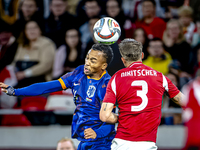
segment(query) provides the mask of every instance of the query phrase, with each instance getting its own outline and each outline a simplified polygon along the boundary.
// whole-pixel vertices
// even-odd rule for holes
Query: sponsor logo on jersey
[[[87,91],[87,96],[90,98],[94,96],[96,89],[96,87],[92,85],[90,85]]]
[[[102,86],[102,88],[105,88],[106,87],[105,82]]]
[[[92,99],[87,97],[86,100],[86,101],[91,102],[92,102]]]

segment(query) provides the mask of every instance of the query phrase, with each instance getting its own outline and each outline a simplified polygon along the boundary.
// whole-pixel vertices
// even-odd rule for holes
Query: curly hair
[[[98,43],[99,44],[94,44],[92,47],[93,50],[97,50],[103,52],[104,54],[105,59],[106,57],[106,61],[108,65],[112,62],[114,56],[112,48],[108,45],[106,45]]]

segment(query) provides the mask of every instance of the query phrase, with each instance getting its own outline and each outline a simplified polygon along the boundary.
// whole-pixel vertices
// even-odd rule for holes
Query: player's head
[[[68,138],[62,138],[62,139],[58,141],[56,150],[75,150],[75,146],[72,140]]]
[[[143,49],[142,43],[136,41],[136,40],[128,38],[127,38],[122,41],[121,42],[119,45],[119,50],[122,56],[122,60],[125,66],[127,67],[132,63],[136,61],[142,61],[142,58],[144,54],[142,52],[142,47]]]
[[[86,57],[85,62],[84,73],[88,76],[95,77],[99,76],[100,77],[101,75],[113,59],[113,55],[114,55],[111,47],[107,45],[99,44],[94,44],[90,50],[89,51]]]

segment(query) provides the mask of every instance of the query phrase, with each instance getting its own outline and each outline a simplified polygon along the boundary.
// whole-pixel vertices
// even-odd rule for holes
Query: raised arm
[[[36,83],[29,86],[23,88],[15,89],[13,87],[0,82],[0,86],[2,89],[2,91],[6,93],[6,94],[12,96],[10,95],[17,96],[34,96],[43,94],[53,92],[62,90],[62,87],[59,81],[57,80],[55,80],[53,81],[39,83]]]
[[[112,112],[114,105],[113,103],[107,103],[103,102],[101,107],[100,114],[100,120],[104,122],[111,123],[116,123],[118,121],[118,117],[117,114],[116,114]]]

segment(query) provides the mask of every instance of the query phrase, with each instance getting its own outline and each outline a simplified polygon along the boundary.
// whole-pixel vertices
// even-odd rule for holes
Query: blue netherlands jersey
[[[111,140],[114,138],[115,134],[114,125],[112,124],[103,123],[99,118],[99,113],[101,106],[101,102],[102,102],[106,92],[106,88],[108,83],[110,79],[110,75],[105,71],[99,79],[93,79],[89,77],[84,74],[84,65],[77,67],[74,71],[66,74],[59,79],[63,89],[71,88],[74,96],[74,102],[76,106],[76,107],[73,118],[72,125],[72,138],[76,138],[81,141],[98,141],[102,139],[103,140],[108,139],[106,140]],[[92,128],[94,131],[99,129],[102,125],[107,125],[112,127],[111,132],[105,137],[98,137],[98,134],[96,139],[85,139],[84,136],[84,130],[88,128]]]

